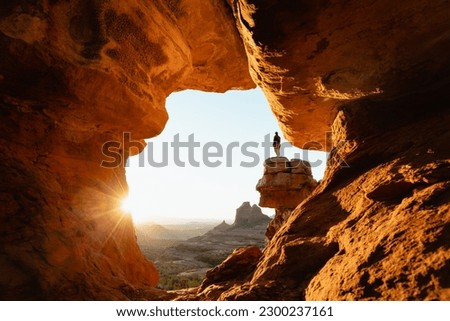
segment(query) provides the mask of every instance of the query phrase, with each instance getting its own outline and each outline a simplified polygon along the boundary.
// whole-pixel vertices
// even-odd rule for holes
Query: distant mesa
[[[311,166],[309,162],[299,159],[293,159],[289,160],[285,157],[274,157],[265,160],[263,177],[257,183],[256,188],[260,195],[260,200],[259,205],[263,207],[275,208],[275,216],[268,226],[266,233],[266,237],[270,240],[274,235],[287,220],[293,210],[312,193],[318,183],[312,176]]]
[[[254,204],[252,207],[249,202],[244,202],[236,211],[235,220],[231,227],[249,227],[261,224],[267,224],[271,219],[270,217],[262,213],[261,209],[258,205]]]

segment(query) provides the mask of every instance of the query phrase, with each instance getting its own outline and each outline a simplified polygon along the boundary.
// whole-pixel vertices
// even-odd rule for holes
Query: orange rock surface
[[[245,282],[238,280],[220,295],[220,299],[228,300],[241,299],[275,300],[280,299],[305,300],[448,300],[450,296],[448,275],[450,258],[449,238],[450,206],[449,180],[450,164],[448,149],[450,133],[444,124],[450,120],[449,112],[444,110],[409,110],[409,116],[401,120],[396,119],[386,123],[385,116],[378,118],[380,113],[378,107],[365,109],[373,121],[372,137],[362,136],[362,132],[354,132],[355,136],[346,138],[351,148],[340,154],[349,167],[342,167],[342,163],[331,160],[324,179],[311,195],[293,211],[266,247],[253,273]],[[361,115],[351,112],[343,114],[335,124],[337,130],[350,131],[340,127],[358,120]]]
[[[128,193],[123,165],[127,156],[143,148],[142,139],[157,135],[164,127],[167,117],[164,100],[171,92],[188,88],[220,92],[233,88],[253,88],[254,84],[249,76],[246,56],[229,7],[212,1],[88,1],[84,0],[27,2],[19,0],[0,4],[0,97],[1,109],[0,178],[0,198],[2,202],[0,213],[0,299],[122,299],[148,296],[156,298],[166,295],[150,289],[158,283],[158,272],[139,250],[131,218],[119,209],[120,201]],[[102,154],[103,145],[109,141],[118,141],[122,145],[110,151],[116,153],[116,162]],[[123,143],[123,133],[130,133],[134,151]],[[114,168],[101,167],[102,160],[118,167]]]
[[[309,163],[298,160],[289,161],[286,157],[274,157],[267,159],[264,163],[264,172],[263,177],[258,181],[256,188],[260,195],[260,200],[259,205],[263,207],[286,209],[293,209],[310,194],[318,183],[313,179]]]
[[[449,246],[450,198],[450,118],[448,89],[450,85],[450,10],[448,1],[354,1],[231,0],[127,1],[47,0],[35,1],[13,0],[0,3],[0,180],[0,299],[254,299],[363,300],[450,299],[450,250]],[[253,88],[255,83],[263,89],[286,137],[297,146],[331,151],[326,176],[310,197],[296,208],[276,231],[262,254],[243,249],[210,275],[208,287],[170,294],[154,289],[159,275],[138,249],[132,219],[118,209],[120,201],[127,191],[123,167],[102,168],[102,146],[109,141],[122,142],[124,132],[131,133],[134,150],[123,144],[115,149],[118,164],[144,147],[142,139],[160,134],[166,122],[165,99],[172,92],[189,88],[210,91]],[[245,277],[234,277],[230,267],[237,263],[246,271]],[[252,256],[247,262],[241,258],[246,253]]]
[[[311,166],[308,162],[297,159],[293,159],[289,161],[286,157],[274,157],[265,160],[263,177],[259,180],[256,186],[256,190],[260,193],[260,200],[259,205],[263,207],[275,208],[275,216],[268,226],[266,233],[266,237],[270,240],[279,228],[284,224],[291,213],[302,201],[308,197],[317,185],[316,180],[312,177]]]
[[[244,0],[228,0],[233,9],[241,36],[244,41],[252,77],[257,85],[263,89],[279,122],[285,137],[299,147],[311,147],[331,150],[331,144],[327,144],[327,134],[341,106],[365,99],[377,101],[390,100],[409,94],[427,91],[431,87],[444,84],[449,68],[446,52],[449,48],[449,5],[447,1],[399,1],[382,0],[368,1],[310,1],[272,0],[268,1]]]

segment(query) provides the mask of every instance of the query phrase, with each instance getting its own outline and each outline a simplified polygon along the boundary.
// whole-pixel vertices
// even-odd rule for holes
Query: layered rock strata
[[[274,157],[267,159],[264,163],[264,172],[263,177],[257,182],[256,189],[260,194],[260,200],[259,205],[263,207],[275,208],[275,216],[269,225],[266,234],[267,238],[270,240],[278,229],[282,226],[294,208],[304,200],[318,184],[312,176],[310,164],[306,161],[295,159],[289,160],[284,157]]]
[[[286,137],[297,146],[331,150],[329,163],[323,180],[310,196],[295,209],[271,239],[252,273],[213,296],[223,300],[305,299],[310,300],[448,300],[450,296],[449,268],[450,176],[449,133],[448,128],[450,99],[446,91],[450,85],[448,52],[450,48],[449,2],[403,1],[392,2],[381,0],[368,2],[352,1],[276,1],[230,0],[249,59],[251,75],[266,94]],[[197,298],[208,298],[208,293],[202,293]]]
[[[236,209],[235,221],[231,226],[236,228],[243,227],[261,225],[267,224],[271,220],[267,215],[263,214],[261,209],[258,205],[254,204],[252,207],[249,202],[244,202],[240,207]]]
[[[194,297],[177,294],[179,299],[307,299],[311,300],[370,299],[398,300],[415,299],[450,299],[449,215],[450,211],[449,138],[450,35],[449,4],[446,0],[431,1],[327,1],[255,0],[105,1],[32,1],[14,0],[0,3],[0,119],[2,133],[0,148],[0,222],[0,299],[86,299],[169,298],[151,287],[157,283],[157,273],[137,248],[132,221],[117,208],[127,189],[122,164],[128,155],[143,149],[142,139],[160,134],[167,119],[163,101],[172,92],[189,88],[211,91],[253,87],[252,79],[262,88],[287,139],[297,146],[332,151],[324,181],[297,207],[275,233],[261,256],[254,255],[243,278],[216,275],[214,279],[227,281],[212,295],[196,289]]]

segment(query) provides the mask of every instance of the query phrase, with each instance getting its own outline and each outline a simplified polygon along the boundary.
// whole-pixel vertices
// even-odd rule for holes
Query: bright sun
[[[124,198],[121,202],[121,209],[125,212],[131,214],[135,223],[142,223],[149,220],[149,219],[145,204],[144,204],[137,199],[133,198],[128,195],[128,196]]]

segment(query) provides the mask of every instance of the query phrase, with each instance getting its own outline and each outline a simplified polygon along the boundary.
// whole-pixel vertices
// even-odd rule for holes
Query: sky
[[[271,141],[275,131],[279,132],[283,143],[288,144],[283,153],[288,158],[300,158],[322,164],[312,168],[315,179],[321,179],[325,168],[325,153],[313,151],[307,152],[294,147],[286,142],[262,91],[258,88],[245,91],[229,91],[223,94],[187,90],[170,95],[166,102],[169,119],[162,133],[157,137],[146,139],[148,146],[140,155],[130,157],[126,169],[126,175],[129,188],[129,194],[125,204],[126,210],[130,211],[136,223],[151,222],[157,223],[225,220],[229,223],[233,222],[236,210],[243,202],[248,201],[253,205],[259,203],[259,195],[255,187],[263,172],[263,163],[267,156],[275,156],[273,149],[262,143],[266,140]],[[263,214],[274,215],[274,209],[263,208]]]

